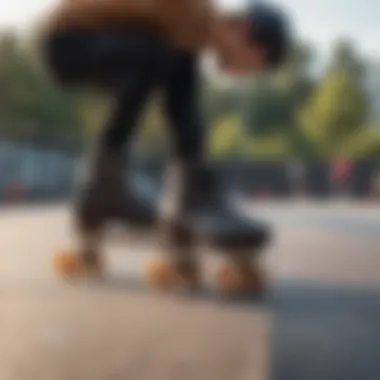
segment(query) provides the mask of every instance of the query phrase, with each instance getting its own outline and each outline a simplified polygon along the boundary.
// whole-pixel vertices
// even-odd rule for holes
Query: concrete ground
[[[100,284],[71,284],[63,282],[52,275],[50,265],[52,252],[71,243],[68,212],[65,206],[17,207],[0,210],[0,380],[119,380],[187,380],[258,380],[265,379],[284,380],[345,379],[380,380],[380,280],[380,205],[366,205],[287,203],[265,203],[254,206],[245,206],[246,210],[274,223],[277,234],[276,240],[263,259],[270,275],[270,290],[263,300],[245,300],[241,302],[230,302],[220,299],[213,293],[192,299],[168,294],[162,295],[147,291],[141,284],[141,274],[147,258],[155,254],[155,246],[118,237],[107,242],[109,278]],[[214,258],[208,258],[206,264],[209,269],[215,265]]]

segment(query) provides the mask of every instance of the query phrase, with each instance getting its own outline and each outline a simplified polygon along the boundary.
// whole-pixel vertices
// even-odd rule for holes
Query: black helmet
[[[256,3],[248,7],[247,18],[251,27],[251,36],[252,40],[259,44],[266,50],[267,56],[267,63],[270,68],[276,68],[284,61],[290,49],[291,40],[289,24],[286,15],[279,9],[266,3]]]

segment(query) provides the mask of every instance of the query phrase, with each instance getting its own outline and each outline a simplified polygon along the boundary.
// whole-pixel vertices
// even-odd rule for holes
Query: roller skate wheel
[[[55,253],[53,257],[53,267],[54,273],[59,276],[68,277],[73,277],[78,276],[81,272],[81,266],[78,257],[76,253],[68,250],[63,250]]]
[[[174,276],[172,268],[171,269],[170,263],[164,260],[159,260],[151,260],[147,263],[146,270],[146,276],[148,283],[152,286],[156,288],[163,289],[168,289],[172,287],[174,283]]]
[[[222,291],[226,293],[241,293],[245,294],[249,293],[256,294],[260,294],[264,292],[265,286],[265,282],[263,273],[257,268],[253,268],[243,272],[234,266],[232,265],[226,265],[219,269],[216,276],[217,278],[217,282]]]

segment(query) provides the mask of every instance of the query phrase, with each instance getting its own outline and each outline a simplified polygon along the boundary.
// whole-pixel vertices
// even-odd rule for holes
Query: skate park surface
[[[304,201],[244,203],[245,212],[272,222],[276,232],[275,241],[262,258],[270,276],[269,290],[263,299],[249,299],[233,302],[220,299],[215,295],[191,298],[151,292],[130,279],[140,279],[147,258],[159,253],[154,245],[120,232],[106,243],[110,279],[98,284],[70,284],[55,278],[50,269],[52,252],[71,243],[68,205],[23,206],[7,207],[0,210],[0,380],[70,380],[136,379],[256,380],[266,379],[281,380],[380,380],[380,204],[312,203]],[[206,259],[207,268],[213,268],[216,260],[211,256]]]

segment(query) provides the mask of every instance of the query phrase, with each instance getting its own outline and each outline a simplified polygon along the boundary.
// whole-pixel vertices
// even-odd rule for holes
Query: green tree
[[[328,70],[336,70],[334,69],[343,70],[348,72],[360,82],[362,81],[364,72],[365,70],[365,66],[362,60],[358,55],[354,43],[349,39],[340,39],[335,42],[332,47],[331,60],[328,67]]]
[[[79,140],[81,127],[76,108],[76,100],[74,96],[65,94],[59,91],[50,81],[34,64],[30,51],[26,48],[27,41],[21,40],[13,32],[7,32],[2,34],[0,41],[0,85],[2,89],[0,96],[0,137],[16,141],[30,142],[41,145],[52,145],[63,148],[73,147]]]
[[[267,136],[262,136],[249,139],[246,143],[246,157],[257,160],[279,160],[291,158],[293,154],[292,147],[292,142],[290,134],[284,133],[279,132],[277,133],[273,133]]]
[[[360,133],[352,135],[344,142],[340,148],[341,155],[347,157],[356,159],[369,158],[380,158],[380,130],[379,126],[369,126],[364,128]]]
[[[216,83],[206,78],[204,78],[202,89],[202,97],[201,102],[205,121],[206,125],[210,125],[216,120],[229,115],[238,111],[239,106],[240,102],[239,91],[235,89],[231,88],[224,88],[220,86]]]
[[[282,67],[276,74],[258,81],[251,91],[245,113],[245,125],[252,138],[267,140],[272,134],[274,140],[278,140],[279,136],[283,136],[286,149],[291,150],[293,155],[302,156],[309,152],[308,142],[299,126],[297,115],[299,109],[305,102],[312,92],[314,85],[309,72],[312,54],[309,46],[300,44],[295,47]],[[252,143],[252,148],[256,145]]]
[[[342,146],[349,139],[361,132],[365,127],[367,120],[367,99],[362,87],[360,75],[359,65],[351,63],[355,61],[353,53],[350,65],[348,65],[345,60],[341,60],[341,49],[337,49],[332,58],[331,63],[324,77],[317,87],[315,92],[299,113],[299,120],[303,131],[313,146],[313,154],[320,156],[330,157],[339,154]]]
[[[208,137],[208,151],[212,159],[216,159],[228,157],[235,157],[241,155],[243,152],[244,146],[242,132],[242,124],[240,118],[235,114],[222,117],[214,121],[214,122],[209,130]]]

